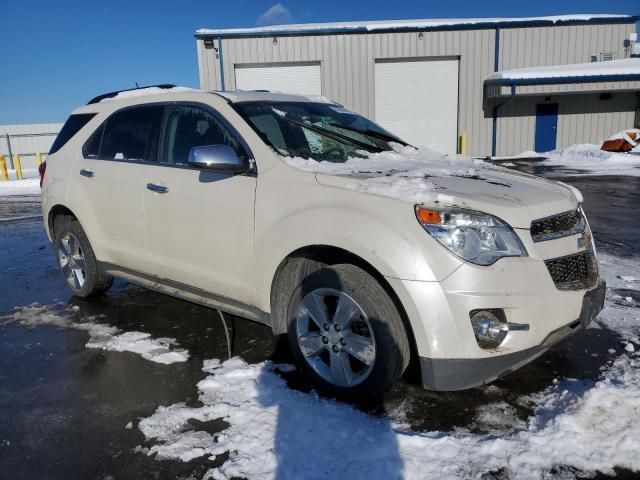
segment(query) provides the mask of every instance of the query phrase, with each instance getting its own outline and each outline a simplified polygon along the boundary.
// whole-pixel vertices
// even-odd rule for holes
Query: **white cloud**
[[[284,6],[280,2],[271,7],[266,11],[257,19],[256,24],[258,26],[266,26],[273,25],[284,24],[292,22],[293,18],[290,11]]]

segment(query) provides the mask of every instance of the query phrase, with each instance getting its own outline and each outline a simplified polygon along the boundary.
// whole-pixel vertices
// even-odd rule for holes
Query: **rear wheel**
[[[55,249],[61,272],[68,286],[76,296],[85,297],[107,290],[112,285],[112,278],[103,272],[96,259],[92,248],[86,235],[79,222],[75,218],[67,217],[55,224]]]
[[[402,319],[395,305],[383,287],[370,274],[349,263],[323,268],[307,276],[291,296],[288,311],[289,326],[288,331],[289,341],[297,361],[321,390],[338,397],[353,400],[363,400],[382,393],[402,374],[409,362],[409,343]]]

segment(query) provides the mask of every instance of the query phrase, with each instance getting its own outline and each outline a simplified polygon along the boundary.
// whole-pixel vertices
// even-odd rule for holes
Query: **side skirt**
[[[194,287],[170,280],[145,274],[109,263],[100,262],[100,265],[107,274],[124,280],[135,285],[207,307],[217,309],[227,313],[236,315],[271,327],[271,315],[253,306],[211,293]]]

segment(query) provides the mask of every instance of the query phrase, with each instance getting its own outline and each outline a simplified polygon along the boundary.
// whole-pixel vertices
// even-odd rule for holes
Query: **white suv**
[[[108,288],[113,277],[269,325],[275,334],[286,334],[297,361],[323,391],[350,399],[381,393],[415,361],[426,389],[461,390],[489,382],[522,366],[592,320],[603,307],[605,285],[599,277],[594,248],[578,190],[567,185],[492,166],[460,156],[446,157],[410,146],[367,119],[325,99],[261,92],[206,92],[165,85],[102,95],[74,111],[58,136],[43,170],[43,216],[64,277],[75,295],[85,297]]]

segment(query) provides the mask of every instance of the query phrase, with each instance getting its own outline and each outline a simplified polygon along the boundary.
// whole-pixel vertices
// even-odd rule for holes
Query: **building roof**
[[[574,14],[568,15],[531,17],[495,18],[462,18],[395,20],[348,22],[318,23],[280,25],[246,28],[220,29],[210,29],[202,28],[195,31],[195,37],[215,37],[226,38],[297,35],[311,35],[326,34],[413,31],[479,28],[516,27],[523,26],[544,26],[591,23],[628,23],[640,20],[638,16],[618,14]]]
[[[528,85],[562,83],[578,83],[591,82],[640,80],[640,58],[629,58],[618,60],[562,65],[535,67],[529,67],[496,72],[487,77],[487,82],[502,85]]]

